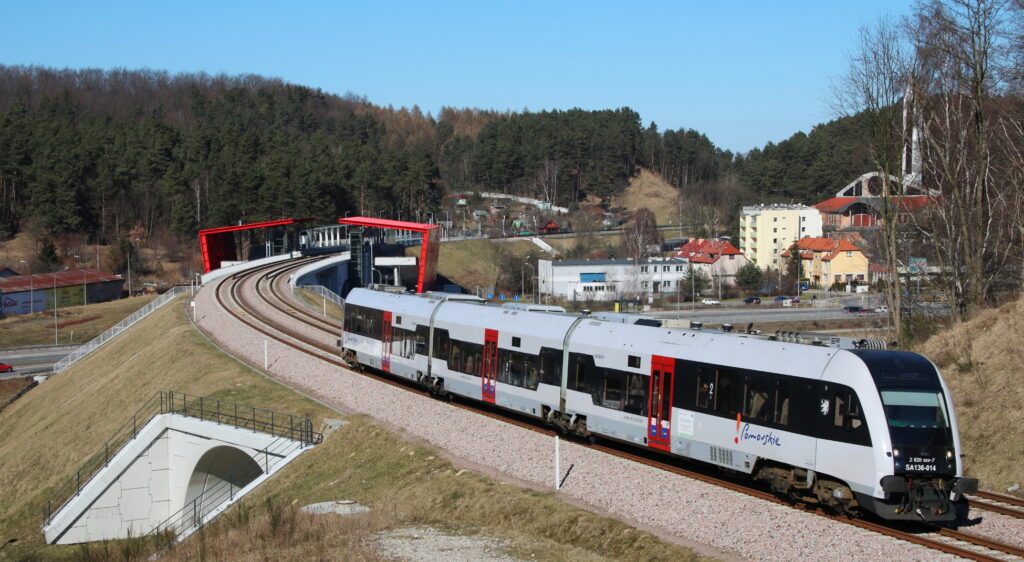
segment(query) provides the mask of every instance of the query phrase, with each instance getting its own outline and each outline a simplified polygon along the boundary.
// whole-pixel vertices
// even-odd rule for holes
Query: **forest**
[[[489,190],[531,196],[569,207],[588,196],[608,201],[617,196],[643,166],[683,191],[693,205],[717,206],[794,199],[810,202],[834,191],[870,166],[860,152],[848,118],[742,156],[718,148],[701,132],[685,129],[660,131],[654,122],[644,128],[640,115],[629,108],[595,111],[573,110],[512,113],[445,107],[436,117],[414,108],[380,107],[361,97],[336,95],[266,77],[168,73],[150,70],[58,70],[38,67],[0,66],[0,239],[9,238],[30,225],[45,235],[75,233],[95,243],[108,243],[139,227],[149,236],[170,234],[191,239],[198,228],[284,217],[332,218],[346,213],[396,217],[401,212],[438,211],[445,194]],[[752,201],[721,200],[720,188],[748,185]],[[736,210],[721,208],[723,217]]]

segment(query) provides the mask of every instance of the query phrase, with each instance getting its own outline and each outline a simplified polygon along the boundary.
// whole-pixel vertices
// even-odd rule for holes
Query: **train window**
[[[711,369],[705,366],[698,366],[694,369],[697,371],[697,405],[699,408],[710,409],[714,401],[715,387],[714,374]]]
[[[448,368],[452,370],[462,371],[461,370],[462,352],[460,342],[455,341],[451,341],[449,348],[450,348],[450,354],[448,358]]]
[[[789,386],[789,382],[784,380],[776,380],[774,409],[772,421],[777,424],[784,425],[788,425],[789,421],[790,391]]]
[[[418,325],[415,330],[415,353],[419,355],[427,355],[427,342],[429,339],[429,327],[425,325]]]
[[[633,368],[640,368],[641,364],[641,360],[639,356],[629,355],[628,358],[628,367]]]
[[[743,416],[758,420],[767,421],[769,412],[769,404],[770,387],[766,376],[751,374],[747,376],[747,382],[744,403]]]
[[[739,412],[742,399],[741,390],[742,387],[741,376],[737,371],[730,369],[718,368],[717,385],[718,391],[715,400],[715,412],[732,417]]]
[[[446,361],[450,361],[450,344],[449,333],[447,329],[434,328],[434,344],[433,353],[434,358],[441,359]]]
[[[522,338],[513,336],[511,342],[512,347],[520,347],[521,345],[521,339]]]
[[[402,323],[402,317],[400,316],[396,316],[395,318],[394,325],[401,325]]]
[[[836,427],[843,428],[846,424],[846,415],[847,393],[840,391],[834,392],[833,405],[833,412],[834,424]]]
[[[519,386],[532,390],[537,388],[540,376],[537,357],[533,356],[524,356],[528,359],[524,362],[525,372],[524,378],[520,381]]]
[[[549,348],[542,348],[540,358],[540,382],[548,385],[561,386],[562,355],[562,351]]]
[[[854,431],[863,425],[863,417],[859,402],[856,397],[856,395],[851,392],[849,396],[848,422],[847,431]]]
[[[623,409],[623,373],[611,370],[605,370],[604,386],[602,396],[602,406],[608,408],[619,410]]]
[[[646,399],[646,377],[639,374],[628,373],[626,376],[626,398],[624,408],[625,412],[638,415],[646,415],[647,400]]]

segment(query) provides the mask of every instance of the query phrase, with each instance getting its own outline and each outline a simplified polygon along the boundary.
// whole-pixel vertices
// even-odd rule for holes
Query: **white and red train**
[[[859,348],[836,339],[814,345],[781,341],[771,336],[693,329],[672,329],[547,310],[532,311],[525,306],[489,306],[472,297],[434,293],[418,295],[354,289],[347,298],[341,346],[343,359],[417,382],[438,395],[453,394],[537,418],[582,438],[605,438],[709,463],[768,482],[777,493],[855,514],[865,510],[887,519],[952,520],[962,495],[977,490],[977,480],[963,477],[963,458],[955,413],[948,388],[931,361],[915,353]]]

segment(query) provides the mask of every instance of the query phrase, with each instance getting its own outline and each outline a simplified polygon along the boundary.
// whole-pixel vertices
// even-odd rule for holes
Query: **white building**
[[[746,206],[742,208],[739,227],[740,250],[745,256],[762,269],[779,268],[782,261],[781,255],[796,241],[805,237],[822,237],[822,216],[817,208],[801,204],[773,204],[767,205]]]
[[[627,259],[577,260],[538,260],[538,285],[540,295],[549,295],[574,301],[604,301],[629,297],[686,294],[689,286],[683,282],[688,279],[689,261],[681,258],[651,258],[638,265]],[[708,275],[708,264],[693,263],[695,268]]]

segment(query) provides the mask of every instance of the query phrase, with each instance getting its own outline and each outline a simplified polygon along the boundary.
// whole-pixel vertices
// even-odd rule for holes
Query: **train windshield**
[[[926,390],[905,390],[892,389],[880,391],[882,401],[888,422],[891,427],[919,428],[924,429],[945,429],[949,427],[948,417],[941,392]]]

